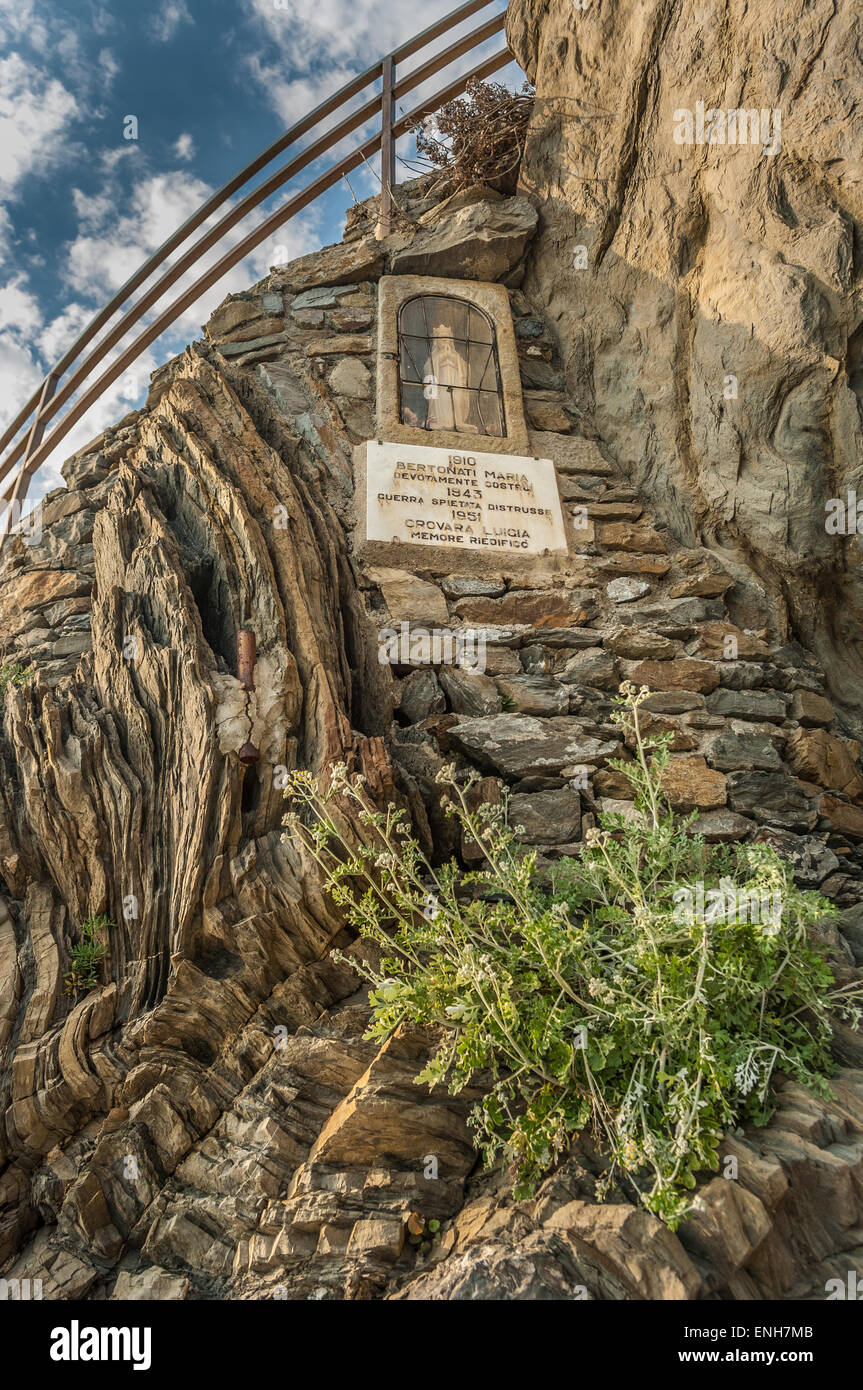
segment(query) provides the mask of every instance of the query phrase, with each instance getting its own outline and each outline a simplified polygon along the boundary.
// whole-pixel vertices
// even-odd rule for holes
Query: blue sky
[[[9,422],[82,327],[148,255],[216,189],[296,120],[375,60],[456,7],[456,0],[276,0],[0,0],[0,430]],[[143,400],[152,370],[200,334],[200,326],[227,293],[241,290],[266,274],[278,243],[293,257],[340,238],[351,193],[342,183],[263,244],[187,312],[172,331],[154,343],[63,440],[31,485],[31,499],[58,485],[61,461]],[[289,196],[284,190],[232,233],[234,242]],[[377,181],[369,169],[350,177],[358,199],[376,191]],[[506,5],[495,0],[455,34],[471,29]],[[518,86],[522,76],[514,65],[495,77]],[[446,77],[477,64],[476,52],[447,70]],[[137,140],[125,139],[129,115],[137,118]],[[406,63],[402,73],[431,57],[431,48]],[[480,52],[496,50],[504,41],[498,34]],[[405,99],[410,107],[424,94],[421,89]],[[188,280],[168,292],[175,298]]]

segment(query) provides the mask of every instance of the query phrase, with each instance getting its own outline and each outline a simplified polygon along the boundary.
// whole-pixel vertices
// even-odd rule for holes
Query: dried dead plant
[[[514,186],[523,153],[526,133],[534,108],[535,94],[533,87],[526,82],[520,92],[512,92],[502,84],[473,80],[465,93],[422,120],[414,129],[417,152],[415,160],[402,161],[417,174],[439,169],[441,178],[434,191],[444,186],[450,194],[482,183],[506,191]]]

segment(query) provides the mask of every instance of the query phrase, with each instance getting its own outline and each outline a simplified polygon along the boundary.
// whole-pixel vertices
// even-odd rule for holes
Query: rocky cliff
[[[602,1156],[580,1141],[529,1201],[515,1202],[505,1173],[480,1170],[465,1121],[470,1100],[414,1085],[429,1040],[418,1034],[367,1041],[368,999],[347,959],[369,949],[343,927],[302,844],[282,832],[285,770],[324,771],[338,760],[364,773],[375,801],[404,805],[430,854],[470,853],[442,814],[436,775],[445,760],[481,770],[480,796],[510,788],[522,836],[549,865],[574,852],[599,811],[628,808],[629,783],[606,764],[621,751],[610,715],[621,678],[651,686],[650,722],[674,737],[667,796],[710,840],[765,839],[836,906],[823,934],[841,980],[863,967],[863,786],[857,728],[854,544],[824,537],[822,494],[853,479],[860,428],[854,377],[854,181],[847,154],[828,145],[845,90],[838,82],[805,159],[793,139],[793,112],[810,128],[829,73],[850,60],[850,31],[839,15],[776,26],[776,66],[766,66],[754,16],[716,26],[670,3],[650,11],[521,0],[511,7],[510,42],[539,87],[537,112],[516,197],[481,189],[440,202],[423,179],[402,189],[399,229],[377,241],[375,202],[352,209],[344,242],[296,262],[218,308],[199,342],[155,374],[148,403],[71,460],[43,510],[41,539],[14,537],[0,566],[0,659],[35,671],[4,694],[0,809],[0,1276],[41,1279],[45,1298],[822,1299],[826,1279],[863,1266],[863,1044],[839,1025],[832,1101],[783,1082],[771,1125],[724,1141],[739,1177],[703,1176],[693,1213],[675,1235],[619,1192],[597,1202]],[[513,575],[502,560],[465,575],[438,553],[413,570],[364,562],[355,541],[354,449],[374,436],[376,283],[385,272],[494,280],[509,286],[532,453],[555,461],[563,501],[582,516],[566,566]],[[789,106],[778,163],[673,145],[666,108],[694,105],[703,87],[711,102]],[[379,633],[402,622],[483,636],[486,671],[380,665]],[[82,921],[107,914],[97,988],[68,996],[63,985]],[[236,638],[245,626],[258,640],[253,691],[237,679]],[[441,1238],[426,1254],[410,1242],[410,1214],[441,1222]],[[574,270],[573,242],[587,246],[587,270]],[[738,399],[723,401],[721,380],[738,378]]]
[[[736,577],[733,611],[746,620],[772,619],[814,650],[858,729],[861,713],[859,538],[825,531],[825,503],[858,492],[863,452],[863,307],[860,254],[863,192],[857,100],[862,75],[855,7],[827,0],[799,6],[649,4],[517,0],[508,12],[508,44],[537,87],[537,109],[522,168],[522,185],[539,203],[542,224],[526,285],[547,313],[562,346],[562,372],[580,425],[609,448],[634,483],[652,500],[682,543],[706,545]]]

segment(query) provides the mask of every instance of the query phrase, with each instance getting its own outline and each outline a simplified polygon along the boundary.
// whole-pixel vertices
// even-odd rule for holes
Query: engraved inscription
[[[551,460],[442,449],[416,445],[370,442],[367,447],[367,539],[430,546],[447,546],[465,550],[495,550],[521,554],[566,553],[566,542],[554,466]]]

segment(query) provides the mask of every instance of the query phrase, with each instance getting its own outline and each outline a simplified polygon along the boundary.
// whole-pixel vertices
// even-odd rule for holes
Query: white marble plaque
[[[447,547],[470,553],[522,555],[567,554],[567,547],[555,470],[552,460],[415,445],[372,441],[367,444],[367,540],[421,545],[429,549]]]

